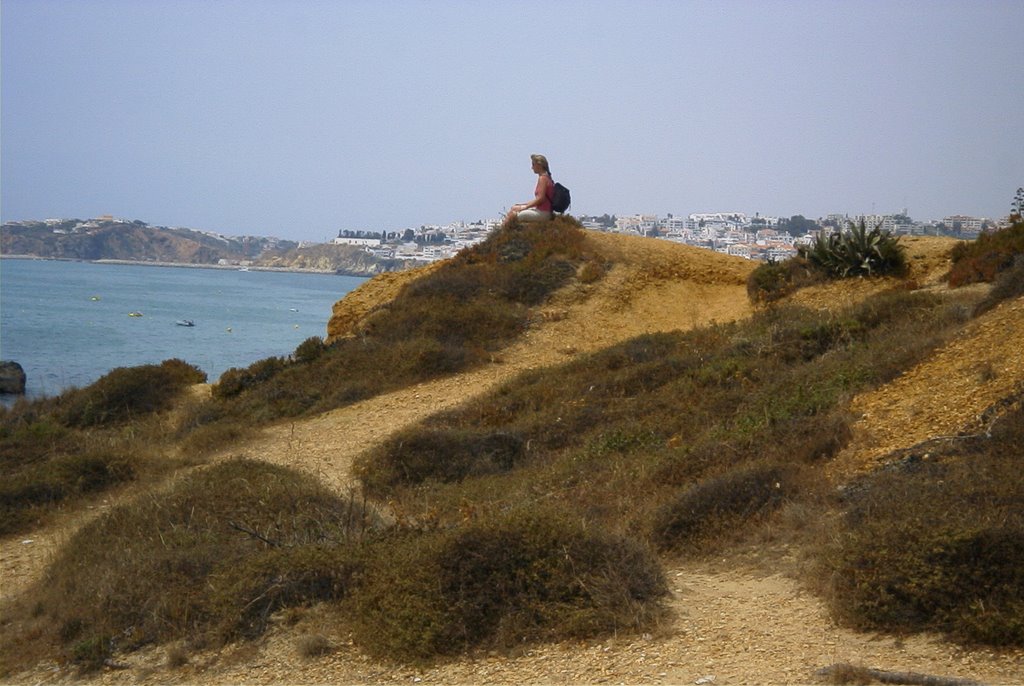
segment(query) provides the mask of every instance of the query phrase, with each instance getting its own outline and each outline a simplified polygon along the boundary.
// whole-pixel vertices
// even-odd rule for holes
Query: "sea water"
[[[244,367],[262,358],[292,354],[297,345],[311,336],[325,337],[333,304],[366,279],[326,274],[170,267],[41,260],[5,259],[0,260],[0,359],[17,361],[27,373],[27,396],[56,395],[66,388],[86,386],[116,367],[156,363],[175,357],[202,368],[213,383],[227,368]],[[176,323],[187,319],[195,324],[189,328]]]

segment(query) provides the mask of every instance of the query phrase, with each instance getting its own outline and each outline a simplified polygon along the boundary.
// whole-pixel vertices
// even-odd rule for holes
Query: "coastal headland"
[[[697,557],[668,553],[663,559],[669,614],[651,631],[526,644],[520,650],[479,652],[418,664],[381,659],[365,652],[332,602],[276,612],[262,637],[225,646],[147,645],[117,657],[80,681],[99,684],[360,683],[620,683],[785,684],[814,682],[821,668],[849,664],[888,674],[942,675],[995,684],[1018,683],[1024,675],[1022,650],[964,646],[932,633],[893,634],[852,628],[834,618],[825,601],[802,581],[807,562],[793,533],[813,528],[808,504],[788,507],[741,545]],[[596,386],[609,384],[630,354],[666,374],[648,350],[678,333],[720,328],[732,334],[724,343],[759,355],[784,342],[749,339],[727,327],[766,313],[747,299],[746,280],[755,265],[749,261],[663,241],[586,232],[585,247],[602,258],[599,278],[573,279],[532,311],[523,334],[479,366],[357,400],[337,409],[269,424],[203,458],[195,472],[245,457],[309,475],[342,495],[356,486],[359,460],[416,426],[438,427],[459,413],[508,412],[517,402],[517,380],[540,384],[544,375],[598,358],[603,373],[575,397],[542,408],[553,425],[597,406]],[[854,413],[851,438],[822,471],[832,490],[894,464],[895,456],[932,438],[977,432],[977,418],[1024,386],[1024,352],[1017,343],[1024,332],[1024,310],[1018,297],[975,319],[896,379],[847,398]],[[790,297],[791,302],[828,317],[880,294],[913,290],[941,299],[950,296],[942,277],[949,268],[949,238],[908,238],[909,273],[903,278],[852,279],[805,288]],[[137,494],[130,489],[68,509],[47,524],[0,540],[5,594],[17,594],[41,579],[48,562],[75,533]],[[581,471],[544,472],[542,465],[526,465],[560,489],[576,489],[584,497],[588,469],[610,478],[643,452],[681,449],[676,436],[651,438],[649,427],[632,435],[595,433],[576,455]],[[327,329],[333,339],[360,339],[407,285],[441,267],[373,278],[341,300]],[[756,393],[755,378],[734,367],[716,367],[710,359],[702,371],[720,386],[737,385]],[[659,374],[614,378],[621,387],[611,411],[634,401],[637,385],[658,386]],[[71,679],[73,670],[49,663],[12,676],[15,683]],[[467,501],[457,515],[471,522],[487,508]],[[678,413],[686,413],[700,400],[686,395],[671,400]],[[202,384],[191,389],[187,403],[204,402],[212,390]],[[600,507],[646,507],[647,502],[621,503],[612,498]],[[269,547],[241,523],[238,536]],[[440,486],[425,483],[421,500],[440,492]],[[539,478],[526,491],[549,486]],[[719,457],[695,454],[695,460]]]

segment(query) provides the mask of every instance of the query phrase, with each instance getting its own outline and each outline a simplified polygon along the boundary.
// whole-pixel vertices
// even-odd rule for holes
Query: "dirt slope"
[[[348,485],[350,462],[354,456],[398,430],[440,410],[450,408],[489,391],[524,370],[556,364],[643,333],[690,328],[715,321],[729,321],[750,315],[752,310],[745,294],[745,278],[754,265],[746,261],[664,241],[590,233],[587,238],[617,264],[599,283],[564,290],[548,303],[526,335],[485,367],[389,393],[306,420],[286,423],[267,429],[250,442],[227,451],[228,455],[245,455],[313,472],[338,488]],[[330,329],[333,336],[340,336],[382,297],[391,298],[411,275],[405,272],[370,281],[336,305]]]
[[[372,662],[358,652],[323,611],[309,611],[294,625],[279,624],[260,643],[192,657],[185,667],[167,668],[165,647],[128,656],[131,668],[104,672],[93,679],[100,683],[689,683],[712,676],[715,684],[777,684],[810,682],[813,669],[839,661],[885,669],[970,677],[990,683],[1024,683],[1024,652],[962,651],[929,636],[900,640],[853,632],[833,625],[820,602],[775,568],[794,564],[784,551],[771,562],[723,560],[713,565],[688,563],[669,568],[675,618],[655,635],[535,647],[516,657],[480,656],[421,670]],[[246,455],[310,471],[337,488],[348,486],[351,458],[398,429],[488,391],[523,370],[551,365],[645,332],[674,330],[750,316],[744,283],[753,263],[667,242],[589,232],[588,239],[616,264],[600,282],[563,291],[549,304],[526,336],[486,367],[375,398],[307,420],[289,422],[266,429],[256,439],[226,451],[220,457]],[[959,339],[887,387],[854,399],[853,405],[862,415],[855,428],[855,441],[836,462],[836,480],[870,467],[891,449],[908,446],[937,432],[947,434],[971,425],[976,413],[1024,382],[1021,337],[1024,332],[1024,302],[1004,304],[967,329]],[[940,239],[908,240],[914,279],[924,287],[937,288],[951,242]],[[800,292],[796,299],[814,307],[837,307],[893,284],[879,281],[859,281]],[[0,542],[5,587],[13,577],[18,585],[40,571],[46,555],[24,555],[17,540]],[[334,310],[352,321],[402,284],[400,276],[371,281]],[[335,648],[328,656],[312,659],[302,658],[296,645],[310,635],[327,636]],[[57,544],[63,531],[59,525],[30,537],[36,552]],[[26,675],[25,681],[44,683],[68,678],[56,671]],[[330,335],[343,335],[347,324],[335,322]],[[976,351],[985,350],[981,383]]]

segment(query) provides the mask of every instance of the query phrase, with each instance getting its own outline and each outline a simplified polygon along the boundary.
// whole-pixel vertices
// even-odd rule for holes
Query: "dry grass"
[[[867,629],[903,632],[928,630],[945,632],[959,641],[992,645],[1024,645],[1024,488],[1020,476],[1020,446],[1024,444],[1024,408],[1019,406],[1001,418],[990,433],[946,441],[906,454],[890,468],[849,485],[842,508],[843,514],[823,548],[821,576],[827,581],[826,592],[837,615],[852,625]]]
[[[354,637],[372,653],[390,659],[421,661],[481,648],[508,649],[536,640],[576,638],[649,628],[663,613],[659,600],[668,592],[659,564],[652,553],[634,541],[588,528],[569,514],[551,509],[528,507],[451,528],[406,534],[381,546],[369,562],[364,585],[354,597]]]
[[[573,219],[562,217],[542,226],[512,223],[491,235],[488,239],[406,285],[392,301],[363,317],[352,337],[341,338],[325,348],[309,340],[300,345],[292,359],[272,358],[226,372],[213,390],[229,414],[259,423],[311,412],[321,412],[425,380],[461,371],[490,360],[493,353],[512,341],[528,328],[532,309],[582,271],[590,280],[600,277],[593,269],[579,269],[596,261],[584,251],[583,231]]]
[[[344,597],[358,566],[356,553],[360,539],[379,524],[372,511],[365,511],[358,502],[331,494],[310,478],[258,462],[236,460],[198,471],[161,492],[154,492],[115,508],[79,531],[63,548],[31,595],[33,605],[24,634],[59,651],[68,660],[93,669],[116,650],[132,649],[149,643],[185,640],[200,644],[260,635],[277,608]],[[5,662],[26,647],[18,642],[5,650]]]
[[[168,360],[161,364],[115,369],[86,388],[70,390],[54,398],[18,402],[12,409],[0,411],[0,465],[4,478],[0,488],[0,535],[23,531],[44,521],[57,508],[137,478],[143,474],[153,477],[171,468],[158,446],[167,440],[167,431],[161,418],[183,395],[187,387],[206,378],[201,371],[179,360]]]

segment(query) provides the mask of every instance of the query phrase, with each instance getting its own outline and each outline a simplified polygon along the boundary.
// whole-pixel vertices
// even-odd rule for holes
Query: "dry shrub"
[[[826,281],[826,275],[802,256],[796,256],[777,262],[766,262],[761,264],[750,273],[746,283],[748,298],[755,303],[770,303],[779,300],[800,288]]]
[[[190,431],[180,441],[179,446],[182,454],[188,458],[194,458],[202,456],[238,442],[251,433],[252,428],[247,424],[227,418],[219,421],[199,426]]]
[[[117,368],[108,373],[86,388],[68,391],[60,396],[57,415],[65,425],[73,427],[92,427],[119,423],[169,408],[174,400],[186,386],[206,382],[206,374],[196,367],[176,359],[169,359],[157,365],[144,365],[128,368]]]
[[[999,273],[1013,266],[1016,256],[1024,254],[1024,222],[1018,217],[1010,226],[995,232],[981,234],[974,241],[958,243],[951,253],[952,264],[948,279],[950,286],[954,288],[971,283],[994,281]]]
[[[892,631],[941,631],[960,641],[996,645],[1024,645],[1024,486],[1020,479],[1020,445],[1024,445],[1024,411],[1017,409],[1005,416],[990,436],[951,442],[946,448],[910,454],[890,468],[850,487],[844,515],[822,552],[823,570],[832,607],[839,619],[859,628]]]
[[[60,454],[53,458],[33,463],[11,474],[0,485],[0,535],[23,531],[35,523],[45,513],[71,498],[99,491],[134,478],[136,471],[136,460],[131,456],[118,451],[89,450],[81,453]]]
[[[577,272],[577,278],[581,284],[590,284],[598,281],[606,275],[610,265],[598,259],[589,259],[581,265]]]
[[[6,476],[10,476],[15,470],[31,463],[46,459],[52,455],[72,451],[80,444],[78,433],[66,427],[51,415],[40,412],[37,403],[23,405],[17,413],[10,412],[3,415],[0,424],[0,463]]]
[[[334,650],[334,646],[330,640],[321,634],[306,634],[298,638],[296,642],[296,648],[301,657],[311,659],[321,657],[330,653]]]
[[[774,465],[761,465],[744,468],[701,481],[664,506],[656,516],[653,525],[653,538],[662,548],[693,553],[705,551],[712,543],[716,545],[752,521],[760,520],[800,495],[801,487],[800,471],[796,468]]]
[[[327,410],[397,388],[457,372],[490,360],[493,353],[519,336],[528,326],[532,308],[574,278],[580,265],[593,258],[583,253],[583,231],[573,219],[561,217],[529,227],[512,223],[422,277],[407,284],[394,299],[361,321],[355,336],[324,347],[307,340],[296,350],[295,361],[273,358],[252,364],[248,369],[226,371],[214,389],[215,396],[225,402],[230,414],[256,422]]]
[[[176,669],[185,666],[189,661],[188,653],[182,646],[176,646],[171,648],[167,651],[165,665],[171,669]]]
[[[866,686],[876,682],[875,675],[876,671],[862,666],[845,663],[839,663],[817,670],[817,675],[823,683],[839,686],[851,684],[859,686]]]
[[[52,639],[70,660],[116,650],[130,650],[148,643],[182,640],[221,642],[235,637],[259,635],[277,608],[342,597],[358,564],[354,551],[363,532],[377,525],[375,516],[359,503],[336,496],[304,474],[250,460],[232,460],[184,477],[168,490],[115,508],[83,528],[64,546],[31,595]]]
[[[161,457],[160,444],[168,438],[167,425],[158,413],[172,408],[183,397],[185,388],[206,378],[200,370],[179,360],[168,360],[160,364],[115,369],[90,386],[70,390],[57,397],[20,402],[0,416],[0,534],[22,531],[43,521],[55,511],[77,500],[147,474],[161,473],[171,466],[169,461]]]
[[[555,368],[527,373],[468,406],[434,416],[422,426],[402,433],[360,462],[359,474],[372,493],[403,500],[403,509],[415,520],[421,499],[424,519],[440,514],[442,521],[456,521],[463,502],[503,507],[541,494],[584,517],[651,536],[661,507],[681,497],[678,489],[736,473],[738,493],[754,465],[791,465],[800,475],[784,499],[817,497],[817,484],[805,485],[804,475],[835,455],[849,439],[851,428],[842,403],[852,394],[882,382],[913,364],[962,321],[956,304],[928,294],[901,291],[877,297],[876,301],[836,316],[791,306],[770,309],[745,322],[682,333],[646,335]],[[719,534],[724,546],[736,531],[697,523],[698,547],[713,547]],[[734,515],[735,528],[760,525],[761,513],[745,519],[734,511],[707,513],[707,522]],[[515,436],[514,451],[491,450],[484,440],[496,436]],[[764,514],[779,505],[768,491]]]
[[[253,385],[236,397],[227,399],[221,406],[225,418],[258,425],[282,417],[292,417],[311,412],[322,412],[411,384],[463,369],[474,360],[482,359],[483,353],[456,343],[448,343],[424,336],[408,336],[401,340],[386,342],[369,338],[345,340],[326,348],[323,354],[312,363],[290,365],[265,382]]]
[[[366,649],[375,655],[418,661],[478,648],[506,649],[538,640],[593,636],[648,627],[663,613],[661,602],[667,588],[655,556],[634,541],[590,530],[563,513],[545,509],[530,512],[520,509],[507,515],[453,529],[406,536],[392,540],[372,558],[359,593],[354,598],[354,637]]]
[[[974,311],[974,315],[978,316],[992,309],[1005,300],[1010,300],[1024,295],[1024,254],[1016,254],[1012,266],[1000,272],[996,277],[988,294],[978,305]]]
[[[210,589],[208,601],[203,610],[209,614],[216,635],[227,638],[256,638],[264,632],[273,614],[282,609],[311,605],[323,601],[339,601],[347,596],[356,583],[355,578],[363,566],[355,550],[343,550],[334,545],[304,544],[269,551],[265,554],[248,558],[238,566],[220,569],[210,575],[208,582]]]
[[[237,441],[251,432],[252,428],[249,423],[228,415],[223,404],[206,399],[192,398],[180,405],[175,428],[171,437],[179,449],[180,454],[189,459],[204,455]]]
[[[306,339],[297,346],[293,354],[293,359],[298,362],[303,363],[313,362],[322,355],[325,349],[325,345],[323,339],[317,335]]]
[[[525,445],[521,438],[509,432],[450,431],[424,428],[406,430],[390,438],[379,448],[357,461],[356,474],[370,493],[384,494],[401,485],[408,486],[431,480],[447,483],[460,481],[468,477],[501,472],[511,469],[524,455]]]
[[[251,387],[267,381],[287,367],[288,361],[282,357],[272,357],[259,360],[244,368],[231,368],[222,373],[216,384],[212,387],[212,393],[215,398],[231,398]]]

